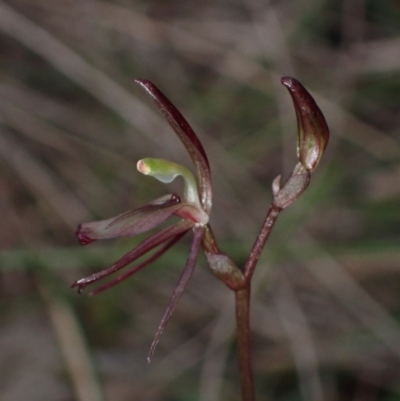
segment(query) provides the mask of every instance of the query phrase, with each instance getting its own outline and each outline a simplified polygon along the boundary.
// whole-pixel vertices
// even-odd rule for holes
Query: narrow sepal
[[[121,269],[164,242],[187,230],[193,226],[193,223],[185,220],[183,220],[172,226],[167,227],[141,242],[138,246],[126,254],[111,266],[101,271],[76,281],[71,287],[78,287],[78,292],[81,293],[86,286]]]
[[[178,241],[186,234],[188,230],[180,233],[171,239],[170,241],[144,261],[139,264],[125,273],[119,276],[107,283],[92,291],[89,295],[92,296],[96,295],[116,285],[125,280],[145,267],[156,260],[160,257],[166,252]]]
[[[193,273],[196,263],[204,232],[204,228],[200,226],[193,227],[194,235],[190,251],[184,270],[180,277],[161,320],[148,354],[148,362],[150,362],[156,347],[165,328],[187,284]]]

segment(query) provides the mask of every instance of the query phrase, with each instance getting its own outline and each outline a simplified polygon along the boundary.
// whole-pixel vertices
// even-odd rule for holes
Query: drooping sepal
[[[156,347],[167,324],[177,304],[193,273],[204,233],[204,227],[196,226],[193,229],[194,236],[190,251],[183,271],[180,277],[161,320],[148,354],[148,362],[150,362]]]
[[[149,257],[137,265],[120,275],[113,279],[109,282],[97,288],[88,294],[91,296],[96,295],[116,285],[130,277],[147,266],[151,263],[156,260],[169,250],[169,249],[185,235],[187,231],[184,231],[174,236],[165,244],[159,249],[155,252]],[[84,287],[82,287],[81,290],[82,291]]]
[[[80,294],[85,287],[93,283],[118,271],[160,245],[188,231],[194,225],[191,221],[183,220],[173,225],[166,227],[143,241],[133,249],[126,254],[112,265],[101,271],[80,279],[73,283],[71,287],[77,287]]]

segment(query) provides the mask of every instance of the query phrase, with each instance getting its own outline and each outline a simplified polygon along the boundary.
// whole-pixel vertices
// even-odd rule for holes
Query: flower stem
[[[242,401],[255,401],[255,396],[254,383],[251,360],[250,328],[249,323],[250,297],[250,283],[243,288],[235,292],[236,315],[237,329],[237,349],[239,366],[239,370],[241,382]]]
[[[247,281],[250,282],[251,278],[264,246],[270,234],[278,216],[281,210],[272,203],[268,211],[262,227],[259,234],[256,239],[244,269],[244,274]]]

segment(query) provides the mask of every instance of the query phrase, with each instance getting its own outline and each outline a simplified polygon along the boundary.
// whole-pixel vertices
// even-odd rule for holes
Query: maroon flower
[[[257,239],[255,249],[250,256],[251,266],[245,269],[245,274],[236,266],[228,256],[220,252],[208,222],[212,204],[211,172],[205,151],[198,138],[184,117],[151,81],[138,79],[135,82],[142,86],[153,99],[157,106],[186,148],[195,166],[196,179],[187,168],[167,160],[148,158],[138,161],[137,168],[141,173],[152,176],[165,183],[170,183],[180,175],[184,181],[184,190],[182,196],[174,194],[164,196],[141,207],[106,220],[80,224],[76,233],[81,244],[86,245],[97,240],[131,236],[152,230],[173,216],[181,217],[180,221],[164,228],[150,236],[106,269],[76,281],[72,286],[78,288],[78,292],[82,292],[85,287],[120,270],[150,252],[155,251],[143,261],[107,283],[94,290],[91,294],[97,294],[123,281],[161,256],[189,231],[193,231],[193,238],[189,254],[183,271],[174,290],[160,323],[148,355],[149,362],[164,329],[194,270],[200,247],[204,250],[210,268],[215,275],[236,293],[247,286],[267,236],[261,234]],[[312,97],[298,81],[293,78],[286,77],[281,80],[292,96],[298,121],[298,152],[299,162],[284,185],[280,187],[280,175],[275,179],[273,185],[273,203],[270,210],[276,215],[288,206],[307,188],[311,173],[317,166],[328,142],[329,132],[324,117]]]
[[[143,241],[137,246],[108,268],[76,281],[71,287],[78,287],[78,292],[82,292],[85,287],[99,280],[116,272],[153,250],[158,249],[145,260],[111,281],[93,291],[91,295],[97,294],[119,283],[143,268],[161,256],[189,231],[193,230],[193,240],[187,261],[162,318],[149,352],[148,359],[149,361],[164,329],[195,268],[200,246],[208,243],[202,240],[206,231],[209,239],[211,231],[208,226],[208,217],[210,213],[212,204],[211,176],[208,159],[198,138],[186,120],[175,107],[154,84],[147,80],[134,80],[143,87],[153,99],[190,154],[196,170],[197,182],[190,171],[184,167],[169,161],[157,159],[143,159],[138,162],[138,170],[144,174],[151,175],[161,181],[166,183],[170,182],[178,176],[182,176],[185,184],[184,193],[181,197],[175,194],[165,196],[149,203],[142,207],[122,214],[116,217],[102,221],[86,223],[79,225],[76,233],[80,243],[85,245],[97,240],[137,235],[149,231],[163,223],[170,217],[175,216],[182,217],[179,222],[162,229]]]

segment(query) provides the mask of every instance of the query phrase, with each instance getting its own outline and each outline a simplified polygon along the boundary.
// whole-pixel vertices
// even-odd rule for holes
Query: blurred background
[[[280,0],[149,1],[139,0],[0,0],[0,248],[0,399],[6,401],[128,401],[239,401],[232,294],[208,271],[203,255],[150,363],[145,359],[156,328],[188,255],[189,236],[161,259],[122,284],[94,298],[78,294],[69,287],[78,278],[104,268],[133,247],[143,237],[78,246],[74,233],[78,223],[111,217],[181,188],[179,183],[168,187],[136,172],[136,161],[143,157],[163,157],[192,167],[184,148],[143,91],[132,82],[135,77],[151,79],[187,117],[206,148],[213,172],[214,204],[211,222],[222,249],[243,265],[271,201],[271,182],[279,173],[286,177],[295,164],[296,122],[290,96],[280,82],[281,75],[295,76],[310,90],[326,116],[332,134],[329,147],[305,194],[280,216],[254,276],[252,320],[254,363],[258,400],[338,400],[400,400],[400,205],[400,3],[396,0]]]

